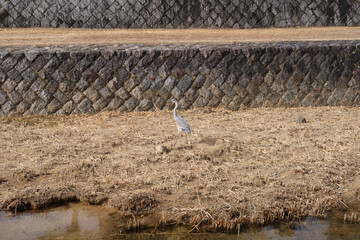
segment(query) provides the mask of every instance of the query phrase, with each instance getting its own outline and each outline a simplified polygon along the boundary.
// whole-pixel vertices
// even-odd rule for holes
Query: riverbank
[[[242,225],[259,225],[282,221],[289,221],[303,216],[324,217],[334,208],[350,208],[356,205],[360,187],[358,173],[360,166],[360,124],[358,120],[360,107],[319,107],[315,108],[258,108],[234,112],[222,109],[198,109],[180,112],[188,121],[192,129],[191,135],[178,137],[171,111],[139,112],[127,113],[109,112],[91,115],[7,117],[0,118],[0,184],[1,188],[0,199],[0,208],[15,211],[46,208],[68,202],[79,201],[85,203],[115,207],[124,215],[134,219],[127,227],[148,227],[176,223],[195,226],[206,225],[209,230],[235,230]],[[159,153],[155,151],[158,145],[165,146],[170,152]],[[305,116],[307,123],[295,123],[299,115]]]

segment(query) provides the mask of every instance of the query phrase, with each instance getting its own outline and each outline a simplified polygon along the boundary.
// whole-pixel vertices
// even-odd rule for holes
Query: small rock
[[[302,116],[298,116],[297,121],[296,119],[296,123],[306,123],[306,119]]]
[[[169,152],[168,148],[164,146],[159,145],[157,146],[156,147],[156,152],[160,154],[167,153]]]

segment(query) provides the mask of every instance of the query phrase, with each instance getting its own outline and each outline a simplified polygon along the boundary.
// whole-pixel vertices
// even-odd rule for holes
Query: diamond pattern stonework
[[[189,0],[185,1],[165,0],[144,0],[140,1],[128,0],[95,0],[79,1],[57,0],[0,0],[0,27],[60,27],[83,28],[207,28],[211,27],[232,28],[283,27],[320,26],[360,26],[360,4],[359,0],[276,0],[249,0],[245,1],[233,0]]]
[[[360,105],[360,41],[333,41],[327,42],[277,43],[213,45],[165,45],[151,46],[129,45],[101,46],[37,47],[8,47],[0,48],[0,115],[59,114],[94,113],[106,110],[131,111],[144,111],[156,109],[169,109],[171,105],[168,100],[175,97],[182,108],[198,107],[224,107],[234,110],[252,107],[285,107],[308,106],[341,105],[351,106]]]

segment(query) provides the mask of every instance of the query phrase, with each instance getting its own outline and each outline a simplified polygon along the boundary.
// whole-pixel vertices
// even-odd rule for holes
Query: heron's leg
[[[181,133],[181,131],[178,131],[178,132],[174,146],[175,144],[176,146]]]

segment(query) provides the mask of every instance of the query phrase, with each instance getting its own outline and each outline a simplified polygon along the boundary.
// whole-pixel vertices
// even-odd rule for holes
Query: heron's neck
[[[176,111],[178,107],[178,103],[176,102],[175,101],[174,114],[174,118],[176,118],[178,116]]]

